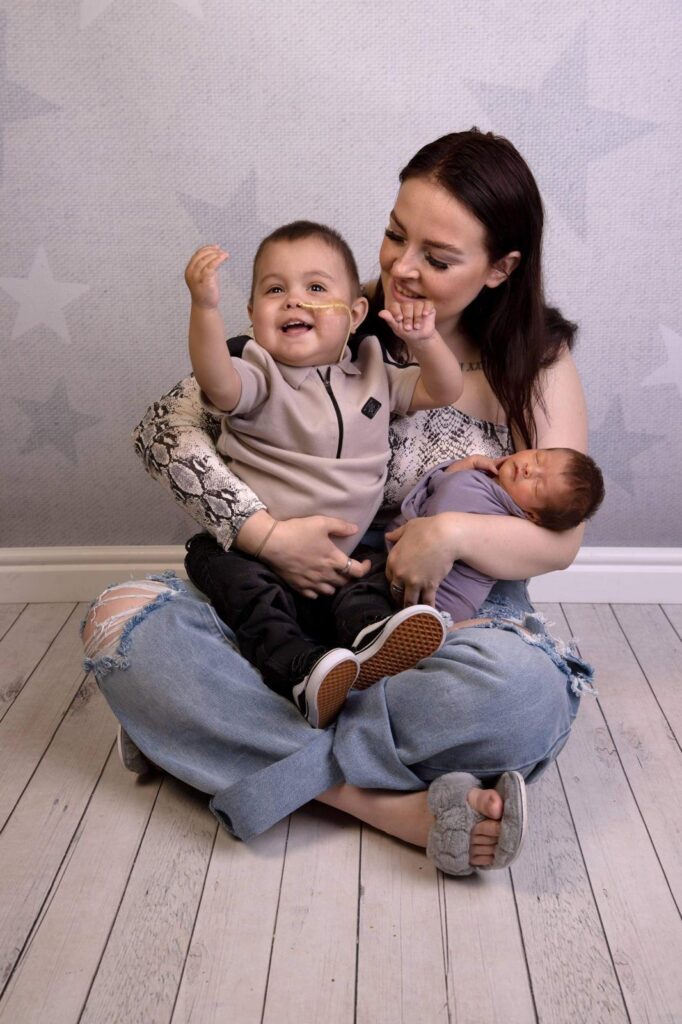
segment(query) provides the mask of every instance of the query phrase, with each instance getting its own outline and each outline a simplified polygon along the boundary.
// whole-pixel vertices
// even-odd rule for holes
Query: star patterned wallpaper
[[[398,170],[420,145],[443,133],[476,125],[511,137],[535,170],[547,212],[546,269],[548,298],[581,325],[576,356],[589,401],[592,453],[605,471],[608,499],[587,533],[587,545],[682,546],[682,308],[681,81],[679,0],[548,3],[376,0],[322,6],[309,0],[253,0],[248,4],[209,0],[0,0],[0,362],[3,400],[0,404],[0,545],[178,544],[192,531],[191,523],[146,475],[132,452],[129,432],[148,404],[188,372],[184,267],[191,252],[203,242],[219,242],[233,254],[222,280],[223,306],[229,331],[244,329],[252,253],[263,234],[296,216],[332,223],[350,240],[365,279],[375,275],[381,234],[395,194]]]

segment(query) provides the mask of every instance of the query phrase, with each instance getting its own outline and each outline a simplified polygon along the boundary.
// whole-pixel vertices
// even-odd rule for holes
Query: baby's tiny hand
[[[447,473],[452,473],[465,470],[481,470],[486,472],[493,476],[498,475],[500,465],[505,461],[506,457],[494,458],[476,454],[452,463],[445,471]]]
[[[216,245],[207,245],[196,251],[190,260],[185,271],[185,280],[191,294],[193,303],[203,308],[214,309],[218,306],[220,295],[217,273],[217,268],[229,258],[229,254]]]
[[[387,308],[380,312],[379,316],[387,322],[395,334],[406,343],[409,349],[414,344],[430,340],[436,334],[435,321],[435,310],[431,302],[424,300],[420,300],[410,303],[391,303]]]

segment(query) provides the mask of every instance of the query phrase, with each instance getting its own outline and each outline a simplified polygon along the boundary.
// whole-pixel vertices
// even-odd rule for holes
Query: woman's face
[[[386,305],[424,299],[430,300],[435,307],[438,330],[446,339],[455,333],[461,313],[474,299],[484,286],[497,287],[517,263],[513,253],[492,266],[485,245],[485,230],[481,222],[462,204],[443,188],[429,179],[412,178],[402,184],[392,211],[380,251],[380,265]]]

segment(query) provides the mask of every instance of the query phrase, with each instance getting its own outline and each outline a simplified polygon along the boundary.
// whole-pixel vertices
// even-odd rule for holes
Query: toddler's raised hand
[[[407,303],[392,303],[385,309],[380,312],[379,316],[387,322],[395,334],[407,345],[408,349],[432,338],[436,335],[435,320],[435,310],[431,302],[423,300]]]
[[[216,245],[206,245],[197,250],[191,258],[185,271],[185,280],[191,294],[193,303],[201,308],[214,309],[218,307],[220,293],[217,272],[218,267],[229,258],[229,254]]]

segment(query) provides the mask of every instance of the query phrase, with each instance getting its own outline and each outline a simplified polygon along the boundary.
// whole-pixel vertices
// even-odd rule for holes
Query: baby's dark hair
[[[292,242],[312,237],[319,237],[333,250],[341,256],[347,272],[353,299],[357,298],[361,292],[358,268],[351,249],[338,231],[325,225],[305,220],[300,220],[278,227],[261,241],[256,252],[253,263],[251,291],[249,303],[253,302],[257,266],[259,259],[267,245],[273,242],[284,241]]]
[[[573,449],[556,448],[551,450],[565,453],[567,457],[563,474],[570,488],[569,496],[561,501],[559,506],[549,506],[536,514],[535,521],[540,525],[551,530],[560,531],[572,528],[593,516],[604,499],[605,491],[602,472],[591,457]]]

